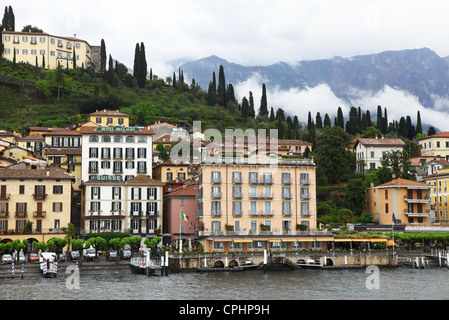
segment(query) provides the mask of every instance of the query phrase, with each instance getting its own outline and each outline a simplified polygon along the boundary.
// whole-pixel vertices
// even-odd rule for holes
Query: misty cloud
[[[277,87],[271,88],[269,82],[259,74],[255,74],[245,81],[235,85],[236,98],[240,101],[245,95],[248,99],[249,91],[253,92],[254,101],[256,110],[258,110],[260,103],[262,83],[266,83],[267,89],[267,98],[269,107],[278,108],[283,108],[287,114],[294,116],[296,114],[301,122],[306,122],[309,110],[315,118],[316,112],[320,112],[323,117],[325,113],[328,113],[332,122],[340,106],[346,118],[349,112],[350,107],[361,107],[362,110],[369,110],[374,120],[377,112],[377,108],[380,104],[383,110],[386,107],[389,121],[394,120],[398,121],[402,117],[410,116],[414,124],[416,124],[417,112],[420,111],[421,117],[423,124],[432,125],[440,130],[445,131],[449,122],[449,115],[444,111],[449,109],[449,100],[441,97],[434,97],[435,109],[430,109],[425,107],[420,104],[417,97],[405,91],[386,86],[380,91],[372,92],[351,88],[347,93],[347,100],[337,97],[328,85],[324,83],[314,87],[303,90],[297,89],[282,90]]]

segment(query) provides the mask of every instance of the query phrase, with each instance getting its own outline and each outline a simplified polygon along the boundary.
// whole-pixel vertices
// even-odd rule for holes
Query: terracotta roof
[[[405,144],[401,139],[379,138],[360,138],[356,141],[355,146],[359,143],[369,146],[405,146]]]
[[[19,138],[16,138],[16,141],[26,141],[33,140],[33,141],[40,140],[45,140],[42,134],[38,133],[39,134],[34,134],[32,135]]]
[[[431,138],[449,138],[449,132],[443,132],[433,135],[429,136],[419,139],[420,141],[423,140]]]
[[[130,179],[125,182],[128,183],[132,183],[141,184],[145,183],[154,184],[164,184],[159,180],[153,179],[149,176],[145,175],[137,175],[137,176]]]
[[[9,179],[68,179],[73,180],[74,178],[70,175],[66,173],[59,170],[55,169],[48,170],[48,176],[46,169],[30,169],[32,168],[24,169],[16,169],[10,167],[6,168],[0,168],[0,178]]]
[[[389,182],[380,185],[377,187],[396,186],[416,186],[429,187],[429,185],[427,184],[414,181],[405,179],[398,178],[400,179],[395,179]]]
[[[195,183],[185,187],[184,186],[176,189],[173,191],[165,195],[164,197],[176,197],[180,196],[181,197],[186,196],[193,197],[198,194],[199,190],[199,187],[197,183]]]
[[[82,148],[80,147],[73,147],[71,148],[50,148],[46,149],[46,154],[49,155],[81,155],[82,153]]]
[[[51,131],[47,132],[42,135],[47,136],[78,136],[81,134],[77,131],[75,131],[68,129],[54,129]]]
[[[147,127],[139,127],[140,131],[96,131],[97,128],[101,128],[103,127],[81,126],[79,132],[82,134],[103,134],[124,135],[153,135],[155,134],[153,130],[151,128]]]

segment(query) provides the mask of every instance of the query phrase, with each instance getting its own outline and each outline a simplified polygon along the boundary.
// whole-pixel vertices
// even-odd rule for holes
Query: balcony
[[[221,198],[222,196],[222,192],[212,192],[211,197],[211,198],[218,199],[216,198]]]
[[[291,179],[282,179],[282,184],[286,185],[290,185],[291,183]]]
[[[310,194],[308,193],[304,193],[306,194],[301,194],[300,196],[301,200],[309,200],[310,198]]]
[[[240,177],[233,177],[232,179],[232,183],[237,184],[241,184],[243,183],[243,179]]]
[[[274,211],[272,210],[259,210],[259,214],[257,215],[262,216],[272,216],[274,215]]]
[[[282,212],[283,216],[291,216],[292,214],[292,210],[290,210],[284,209]]]
[[[220,184],[221,182],[221,177],[211,177],[211,183],[214,184]]]
[[[10,194],[0,194],[0,200],[9,200],[10,198]]]
[[[241,192],[233,192],[232,196],[234,197],[232,198],[239,199],[243,198],[243,193]]]
[[[0,212],[0,218],[8,218],[9,216],[9,212]]]
[[[263,177],[261,183],[264,184],[273,184],[273,178],[270,176],[266,177]]]
[[[256,178],[250,178],[249,180],[249,184],[258,184],[258,179]]]
[[[211,211],[211,215],[215,217],[220,217],[222,213],[222,210],[220,209],[212,209]]]
[[[45,218],[46,214],[46,211],[33,211],[33,217],[36,218]]]
[[[271,192],[262,192],[264,193],[259,193],[259,198],[262,199],[272,199],[273,197],[273,193]]]
[[[405,197],[404,195],[404,201],[408,202],[409,203],[428,203],[430,199],[429,198],[426,194],[426,196],[419,197],[415,197],[406,195]]]
[[[15,214],[15,218],[27,218],[28,216],[27,212],[16,212]]]
[[[292,197],[291,193],[289,192],[283,192],[282,195],[283,198],[286,199],[291,199]]]
[[[148,210],[150,211],[146,211],[146,215],[149,216],[159,216],[159,211],[157,210]]]
[[[309,185],[311,184],[311,180],[309,179],[300,179],[300,183],[303,185]]]
[[[241,209],[234,209],[232,213],[233,216],[242,216],[243,212]]]
[[[35,200],[45,200],[47,198],[47,194],[33,194],[34,201]]]

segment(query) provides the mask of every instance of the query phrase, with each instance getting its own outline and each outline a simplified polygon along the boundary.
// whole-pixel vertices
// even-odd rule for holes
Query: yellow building
[[[447,160],[449,160],[449,132],[442,132],[440,133],[423,138],[418,141],[420,147],[421,155],[424,156],[439,157],[443,157]]]
[[[118,126],[129,127],[129,115],[122,113],[117,110],[116,111],[110,110],[103,110],[101,111],[97,111],[89,114],[86,125],[91,125],[95,124],[99,126]]]
[[[170,160],[165,161],[157,164],[153,168],[153,175],[154,179],[158,180],[164,183],[166,182],[175,180],[182,181],[190,180],[193,176],[192,166],[188,163],[183,163],[181,162],[177,163]]]
[[[373,214],[374,221],[380,224],[389,225],[393,225],[393,212],[396,219],[400,220],[401,224],[408,226],[427,226],[431,225],[429,196],[430,188],[427,184],[404,179],[395,179],[391,181],[375,187],[373,186],[367,189],[367,207],[364,212]]]
[[[221,164],[213,164],[201,163],[199,170],[199,192],[198,197],[199,205],[198,218],[201,222],[202,228],[200,235],[204,237],[205,251],[226,251],[230,250],[245,251],[269,249],[274,250],[296,250],[322,248],[327,248],[327,242],[334,240],[317,231],[315,165],[310,159],[279,159],[278,166],[274,168],[264,162]]]
[[[49,164],[57,166],[62,168],[68,170],[70,175],[72,175],[75,179],[74,181],[76,190],[81,183],[81,169],[82,158],[81,135],[79,131],[74,131],[67,129],[54,129],[43,134],[45,141],[45,157]]]
[[[4,47],[3,57],[8,60],[13,61],[15,55],[16,62],[28,63],[35,66],[37,61],[39,67],[43,67],[43,61],[45,61],[45,68],[50,69],[56,69],[59,63],[65,69],[68,63],[69,68],[73,68],[73,57],[75,57],[77,67],[89,67],[92,63],[92,48],[86,41],[75,37],[64,37],[52,35],[45,33],[26,32],[4,31],[1,34]]]
[[[67,227],[71,217],[71,183],[73,178],[62,170],[51,167],[21,163],[7,168],[0,168],[0,236],[2,242],[8,242],[18,239],[27,239],[30,244],[34,241],[45,242],[54,237],[65,238],[62,228]]]
[[[449,181],[449,169],[441,169],[436,173],[432,174],[425,177],[423,179],[430,187],[430,199],[431,211],[434,215],[434,221],[436,224],[448,226],[449,224],[449,207],[448,203],[449,193],[448,189]]]

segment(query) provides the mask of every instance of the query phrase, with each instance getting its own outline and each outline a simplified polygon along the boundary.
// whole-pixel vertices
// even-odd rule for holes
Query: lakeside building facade
[[[354,146],[354,151],[356,154],[357,165],[356,170],[358,172],[362,172],[368,169],[376,169],[382,166],[382,162],[387,152],[398,151],[402,151],[406,144],[400,139],[396,139],[384,138],[383,136],[380,138],[359,138],[355,141]]]
[[[386,225],[393,225],[393,212],[396,219],[400,220],[401,224],[408,226],[431,226],[430,211],[430,188],[428,184],[404,179],[395,179],[391,181],[377,186],[372,186],[367,189],[367,206],[364,212],[373,213],[373,221],[379,224]]]
[[[264,161],[249,161],[245,163],[209,163],[203,162],[199,167],[198,219],[200,224],[200,235],[204,241],[205,251],[225,251],[232,250],[247,251],[265,249],[276,249],[280,248],[293,249],[325,247],[328,239],[321,237],[317,230],[316,201],[316,167],[311,159],[285,159],[279,158],[276,168]]]
[[[4,31],[1,34],[4,47],[3,58],[13,61],[30,64],[36,66],[36,60],[39,67],[43,67],[43,61],[45,61],[45,68],[56,70],[59,64],[63,68],[73,68],[73,59],[76,59],[76,66],[81,67],[83,64],[85,68],[93,64],[92,59],[92,48],[87,41],[73,37],[64,37],[53,35],[46,33],[26,32]]]
[[[436,172],[425,177],[422,179],[429,185],[430,191],[430,200],[431,212],[433,216],[433,221],[435,225],[445,226],[449,226],[449,188],[448,190],[449,182],[449,169],[441,169]]]
[[[152,180],[152,137],[154,133],[149,127],[103,126],[87,125],[80,128],[82,151],[82,174],[81,227],[86,232],[100,232],[104,230],[129,230],[133,233],[151,233],[163,223],[159,219],[163,214],[155,215],[162,210],[162,203],[142,204],[141,200],[156,200],[153,196],[159,197],[162,202],[162,183]],[[142,217],[156,217],[156,219],[146,219],[144,224]],[[134,183],[139,183],[143,186],[130,187]]]
[[[22,240],[27,239],[30,244],[34,241],[46,242],[53,237],[65,238],[66,234],[62,231],[71,221],[71,186],[73,177],[57,167],[48,166],[46,162],[37,161],[29,163],[24,162],[4,168],[0,168],[0,235],[3,243],[18,239]]]
[[[449,132],[442,132],[437,134],[422,138],[418,141],[420,148],[422,156],[442,157],[446,160],[449,160]]]

